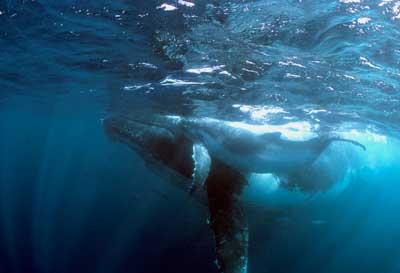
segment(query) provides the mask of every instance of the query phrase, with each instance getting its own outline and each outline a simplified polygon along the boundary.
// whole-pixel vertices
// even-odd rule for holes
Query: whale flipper
[[[193,145],[193,152],[192,156],[193,162],[194,167],[192,177],[192,184],[190,190],[191,194],[192,193],[199,187],[204,187],[205,182],[209,174],[210,170],[211,162],[211,158],[209,154],[207,149],[201,144],[197,143]]]
[[[348,139],[337,137],[333,137],[329,139],[331,143],[332,142],[345,142],[350,143],[354,145],[359,147],[365,151],[366,151],[366,147],[362,144],[359,142],[354,140]]]
[[[248,251],[248,226],[246,217],[241,203],[239,199],[243,188],[247,183],[245,179],[240,173],[225,165],[217,161],[213,161],[209,175],[206,182],[210,220],[210,225],[215,235],[217,262],[219,268],[219,272],[230,273],[247,273]]]

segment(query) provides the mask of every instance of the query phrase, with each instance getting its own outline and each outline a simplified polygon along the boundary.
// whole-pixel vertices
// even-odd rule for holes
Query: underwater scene
[[[400,0],[0,0],[0,273],[356,273],[400,273]]]

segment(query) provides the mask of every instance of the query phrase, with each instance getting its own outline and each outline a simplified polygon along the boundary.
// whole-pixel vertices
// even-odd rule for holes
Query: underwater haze
[[[400,273],[400,1],[395,0],[54,0],[0,0],[0,273],[159,273],[217,273],[213,235],[207,224],[207,210],[183,191],[174,188],[148,166],[142,157],[123,144],[111,141],[104,131],[103,122],[108,116],[130,114],[143,116],[155,114],[217,119],[255,126],[291,126],[290,133],[297,137],[329,131],[360,143],[367,148],[347,150],[338,143],[332,144],[320,158],[320,174],[340,179],[339,188],[333,197],[323,192],[310,193],[304,201],[278,193],[273,196],[259,174],[244,194],[250,229],[248,273]]]

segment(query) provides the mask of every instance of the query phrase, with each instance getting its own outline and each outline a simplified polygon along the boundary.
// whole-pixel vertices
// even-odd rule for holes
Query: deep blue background
[[[199,272],[215,272],[212,232],[208,229],[206,209],[152,173],[139,156],[123,145],[111,142],[103,132],[101,119],[121,109],[160,109],[183,112],[193,109],[200,115],[231,109],[231,103],[275,104],[297,113],[299,107],[313,105],[330,110],[334,115],[318,117],[324,122],[357,119],[383,125],[387,133],[396,136],[399,117],[399,40],[398,21],[392,19],[395,2],[379,10],[376,3],[354,4],[360,15],[349,12],[349,6],[338,1],[286,1],[281,4],[269,1],[222,1],[231,8],[225,16],[215,12],[220,21],[229,20],[229,27],[221,29],[210,23],[204,1],[199,1],[196,10],[189,13],[204,17],[206,27],[190,32],[182,22],[185,12],[168,16],[155,8],[159,1],[0,1],[0,272],[11,273],[99,272],[104,273]],[[252,206],[248,208],[250,227],[249,272],[264,273],[345,273],[349,272],[382,273],[400,273],[399,167],[389,166],[378,170],[364,172],[335,202],[315,207],[304,206],[278,212]],[[187,76],[180,68],[172,67],[167,57],[158,53],[153,37],[156,30],[188,35],[194,49],[188,48],[185,64],[188,68],[204,62],[197,54],[199,48],[209,53],[211,64],[217,59],[226,60],[228,69],[242,80],[232,82],[206,76]],[[348,31],[354,16],[369,16],[387,28],[383,31],[375,31],[372,27],[356,34]],[[260,77],[246,76],[241,69],[247,65],[238,61],[243,57],[273,63],[263,66]],[[322,65],[308,66],[304,73],[299,67],[279,67],[278,59],[297,55],[295,61],[309,64],[316,55],[322,61]],[[213,81],[213,84],[197,87],[156,85],[167,76],[189,81]],[[135,93],[125,92],[124,87],[154,83],[154,89]],[[268,23],[266,33],[257,33],[248,28],[257,20]],[[363,54],[383,70],[368,68],[358,58]],[[268,60],[259,60],[260,55],[249,56],[248,50],[267,50]],[[131,69],[143,61],[158,66],[156,71],[147,68]],[[216,42],[205,45],[198,41],[210,34],[215,36]],[[360,80],[352,82],[343,81],[343,75],[348,72]],[[291,80],[284,77],[288,73],[300,73],[302,80]],[[182,93],[194,94],[196,101],[189,105]],[[253,5],[262,10],[251,9],[247,18],[242,10]],[[304,30],[305,35],[296,36],[296,29]],[[293,8],[304,7],[304,14]],[[226,44],[219,45],[227,37],[231,38]],[[254,92],[245,92],[238,88],[247,88]]]

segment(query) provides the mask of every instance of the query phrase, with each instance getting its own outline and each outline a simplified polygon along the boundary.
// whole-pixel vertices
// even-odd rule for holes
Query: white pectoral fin
[[[194,163],[194,167],[192,176],[192,180],[191,193],[199,187],[204,187],[205,182],[209,174],[210,170],[211,162],[211,158],[209,154],[207,149],[201,144],[197,143],[193,145],[193,152],[192,156]]]

